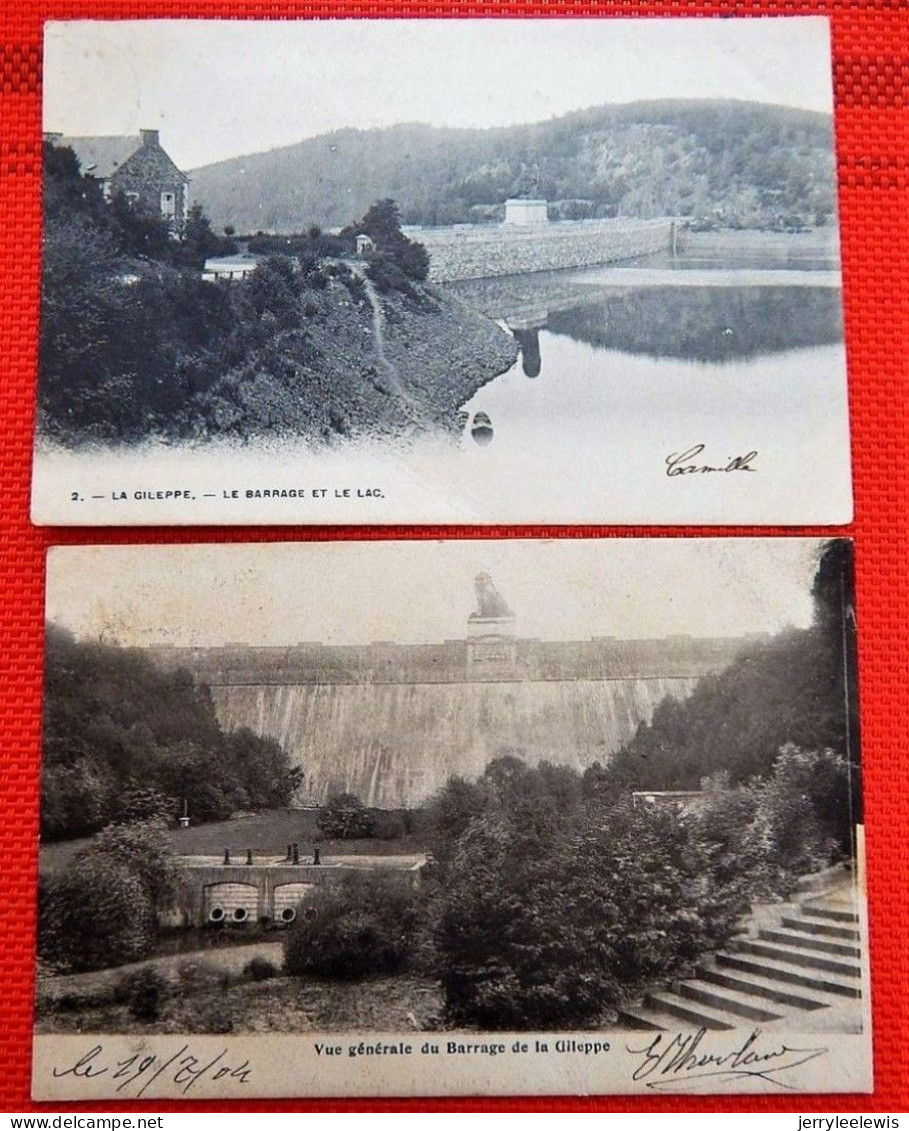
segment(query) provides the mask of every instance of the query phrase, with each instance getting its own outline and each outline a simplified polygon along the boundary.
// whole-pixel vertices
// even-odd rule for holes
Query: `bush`
[[[155,918],[153,904],[139,876],[126,864],[89,849],[75,858],[62,874],[48,885],[46,897],[43,902],[39,939],[42,955],[63,965],[71,971],[82,971],[120,965],[146,957],[150,953],[155,937]]]
[[[172,891],[176,873],[169,853],[161,848],[162,826],[154,821],[132,825],[111,825],[100,832],[89,846],[74,857],[59,876],[52,879],[40,891],[39,946],[42,956],[75,971],[113,967],[148,956],[157,936],[157,911]]]
[[[281,972],[278,966],[269,960],[257,955],[249,961],[243,968],[243,974],[253,981],[264,981],[278,976]]]
[[[115,989],[115,1000],[127,1005],[131,1017],[137,1020],[154,1022],[159,1019],[161,1002],[167,992],[167,981],[154,967],[149,966],[129,974],[120,981]]]
[[[320,810],[317,820],[317,824],[320,834],[327,839],[357,839],[373,837],[375,830],[375,819],[355,794],[343,793],[330,797],[325,806]]]
[[[748,901],[782,898],[792,891],[799,877],[817,871],[831,863],[843,851],[837,835],[844,811],[848,820],[848,765],[845,757],[831,750],[807,751],[789,744],[780,749],[772,773],[745,786],[730,788],[728,775],[718,775],[703,782],[709,800],[695,819],[696,833],[710,857],[710,868],[725,883],[736,886]]]
[[[285,937],[284,972],[290,975],[312,975],[337,980],[357,980],[371,975],[396,973],[405,968],[411,959],[420,916],[418,898],[405,879],[375,874],[349,877],[340,883],[320,888]]]

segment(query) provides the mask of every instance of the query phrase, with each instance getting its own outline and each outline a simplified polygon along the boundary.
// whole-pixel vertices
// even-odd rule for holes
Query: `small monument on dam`
[[[582,771],[595,762],[606,763],[666,697],[681,699],[691,694],[702,675],[720,671],[732,661],[747,638],[672,636],[642,639],[607,637],[552,640],[518,636],[516,613],[485,571],[475,577],[475,606],[466,606],[462,637],[410,645],[389,641],[338,646],[316,642],[274,646],[154,647],[149,655],[166,670],[185,669],[209,688],[218,719],[227,731],[244,728],[279,741],[303,772],[298,802],[321,805],[334,793],[351,792],[372,807],[396,808],[421,806],[454,775],[470,779],[480,776],[489,762],[507,751],[534,765],[543,759]]]
[[[517,654],[516,648],[515,615],[497,590],[489,574],[484,572],[476,576],[475,587],[478,608],[468,617],[467,642],[467,663],[469,672],[481,666],[486,666],[487,673],[491,668],[512,672]]]

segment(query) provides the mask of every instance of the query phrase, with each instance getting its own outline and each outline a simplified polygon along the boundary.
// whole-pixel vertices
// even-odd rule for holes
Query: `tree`
[[[533,819],[534,808],[492,807],[470,824],[440,884],[436,940],[447,1021],[494,1030],[564,1028],[598,1022],[599,1015],[654,981],[669,978],[730,937],[744,903],[710,868],[710,856],[687,822],[663,811],[637,810],[628,803],[609,807],[593,806],[584,817]]]
[[[367,838],[374,835],[375,823],[372,816],[357,796],[350,793],[340,793],[332,796],[320,811],[317,819],[317,823],[320,834],[327,839],[354,839]]]
[[[40,911],[39,948],[43,956],[73,972],[117,966],[146,957],[150,952],[154,937],[154,911],[137,874],[123,861],[112,861],[105,856],[88,853],[80,855],[48,889]]]
[[[188,210],[180,235],[177,256],[178,261],[188,266],[201,269],[209,257],[221,254],[233,254],[238,248],[232,238],[233,228],[229,233],[225,227],[225,237],[220,237],[213,231],[211,223],[198,202],[194,202]]]
[[[340,237],[350,240],[361,234],[368,235],[373,242],[378,253],[388,259],[409,279],[423,281],[428,277],[430,261],[428,253],[423,245],[406,237],[401,229],[400,211],[394,200],[386,198],[370,206],[362,219],[344,229]]]

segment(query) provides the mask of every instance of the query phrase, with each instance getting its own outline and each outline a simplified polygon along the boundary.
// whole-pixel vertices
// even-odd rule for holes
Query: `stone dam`
[[[380,642],[356,647],[306,643],[285,647],[228,646],[207,648],[155,647],[149,651],[157,664],[168,669],[185,668],[209,687],[220,723],[229,730],[245,727],[278,740],[304,772],[299,802],[319,805],[335,792],[353,792],[369,805],[384,808],[414,807],[426,801],[453,775],[476,779],[492,759],[511,752],[533,765],[544,759],[582,771],[595,762],[606,763],[666,697],[685,698],[703,675],[726,668],[745,643],[745,638],[706,639],[682,636],[641,640],[622,640],[606,637],[571,642],[518,638],[514,633],[514,617],[473,615],[464,639],[417,645]]]
[[[430,280],[436,283],[597,266],[668,250],[672,247],[676,228],[673,218],[645,220],[615,219],[562,221],[523,227],[491,224],[461,225],[450,227],[406,229],[408,235],[424,245],[430,256]]]

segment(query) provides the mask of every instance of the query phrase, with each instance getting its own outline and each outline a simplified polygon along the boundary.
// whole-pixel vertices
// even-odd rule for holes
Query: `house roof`
[[[82,172],[101,180],[108,179],[132,156],[143,146],[142,136],[92,136],[86,137],[58,136],[54,135],[53,141],[56,146],[72,148],[78,158]]]
[[[137,136],[75,137],[63,136],[54,142],[59,146],[72,148],[78,159],[83,173],[87,173],[99,179],[107,179],[131,156],[141,147],[141,138]]]

